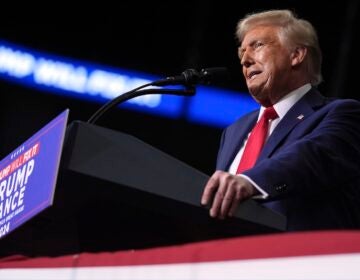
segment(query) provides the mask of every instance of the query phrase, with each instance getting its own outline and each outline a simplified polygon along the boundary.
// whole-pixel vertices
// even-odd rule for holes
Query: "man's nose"
[[[248,52],[247,50],[243,52],[242,55],[240,62],[241,64],[242,65],[247,68],[248,67],[253,64],[253,59],[249,51]]]

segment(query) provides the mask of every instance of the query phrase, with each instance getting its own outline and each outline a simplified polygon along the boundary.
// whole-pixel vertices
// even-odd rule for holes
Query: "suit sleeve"
[[[228,130],[224,129],[226,130],[223,130],[220,141],[219,148],[217,156],[216,167],[217,170],[222,170],[225,169],[221,167],[220,164],[221,163],[220,158],[223,151],[223,150],[225,139],[226,131]]]
[[[269,158],[263,160],[254,167],[243,173],[254,181],[269,194],[269,199],[278,199],[285,196],[294,195],[311,195],[318,193],[336,190],[336,188],[342,188],[347,185],[357,184],[360,189],[360,104],[358,101],[346,100],[333,102],[330,110],[326,112],[311,131],[302,137],[288,144],[283,145],[276,153]]]

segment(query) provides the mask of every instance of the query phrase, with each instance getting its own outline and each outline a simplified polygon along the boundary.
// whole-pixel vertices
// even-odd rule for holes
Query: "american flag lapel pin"
[[[298,120],[302,120],[304,117],[303,113],[302,115],[301,113],[297,118]]]

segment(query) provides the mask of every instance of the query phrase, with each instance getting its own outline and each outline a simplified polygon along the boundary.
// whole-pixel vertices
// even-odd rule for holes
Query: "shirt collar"
[[[293,105],[305,95],[311,88],[310,82],[292,91],[286,95],[282,98],[275,104],[273,106],[279,117],[281,119],[283,118]],[[259,116],[260,117],[266,108],[262,106],[261,105]]]

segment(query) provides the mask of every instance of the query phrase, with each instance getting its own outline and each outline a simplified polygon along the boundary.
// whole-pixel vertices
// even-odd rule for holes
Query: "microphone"
[[[227,68],[223,67],[213,67],[211,68],[203,68],[200,72],[194,69],[188,69],[182,72],[181,75],[168,77],[165,79],[159,80],[152,83],[154,86],[177,85],[193,86],[197,84],[209,84],[212,82],[226,78],[228,74]]]

